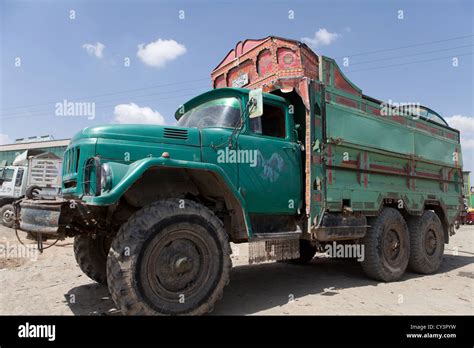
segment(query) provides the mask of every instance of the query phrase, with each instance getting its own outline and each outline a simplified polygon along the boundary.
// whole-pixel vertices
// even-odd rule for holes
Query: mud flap
[[[249,242],[249,264],[259,263],[267,261],[275,261],[295,259],[300,258],[299,243],[299,239],[294,238],[292,239],[276,239],[254,240]]]

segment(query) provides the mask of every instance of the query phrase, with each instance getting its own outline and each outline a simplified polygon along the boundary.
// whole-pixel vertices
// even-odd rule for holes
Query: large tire
[[[422,216],[412,216],[407,220],[410,236],[410,256],[409,265],[410,269],[418,273],[425,274],[431,274],[436,272],[439,268],[441,264],[444,252],[444,233],[442,224],[437,214],[431,211],[425,211]]]
[[[13,227],[14,221],[14,214],[13,205],[11,204],[4,204],[0,209],[0,214],[2,225],[3,225],[10,228]]]
[[[384,208],[379,216],[369,220],[370,227],[361,242],[364,246],[365,255],[364,259],[361,263],[363,269],[367,276],[374,279],[386,282],[395,281],[401,278],[405,272],[409,261],[410,249],[409,235],[407,225],[402,215],[396,209],[390,208]]]
[[[300,239],[299,242],[299,250],[300,254],[299,258],[279,261],[279,262],[284,263],[302,265],[306,264],[313,260],[314,257],[317,251],[317,247],[313,245],[307,240]]]
[[[88,277],[97,282],[104,285],[107,285],[106,266],[107,257],[111,244],[111,238],[103,235],[98,235],[94,238],[88,236],[76,235],[74,241],[74,251],[76,260],[80,268]]]
[[[118,308],[126,315],[201,315],[212,311],[214,305],[222,296],[224,288],[228,283],[231,265],[230,254],[230,246],[222,222],[207,208],[192,201],[186,200],[169,199],[153,203],[137,212],[121,227],[113,242],[107,261],[107,272],[108,284],[111,296]]]

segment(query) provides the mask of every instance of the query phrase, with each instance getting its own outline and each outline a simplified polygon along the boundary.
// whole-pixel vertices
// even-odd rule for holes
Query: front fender
[[[108,192],[104,192],[99,196],[83,196],[81,200],[90,205],[111,205],[117,203],[124,193],[148,170],[153,167],[170,167],[197,170],[209,171],[219,176],[224,181],[235,197],[240,203],[247,221],[247,215],[245,207],[245,201],[222,168],[216,165],[208,163],[183,161],[159,157],[161,158],[145,158],[131,164],[128,169],[118,183]]]
[[[155,167],[169,167],[195,170],[199,170],[211,172],[223,180],[235,198],[239,203],[248,234],[252,235],[250,220],[245,205],[245,201],[241,194],[234,185],[222,168],[216,165],[208,163],[183,161],[159,157],[161,158],[146,158],[132,163],[116,185],[108,192],[104,192],[99,196],[83,196],[81,200],[87,204],[99,206],[110,205],[117,203],[127,190],[149,169]]]
[[[7,204],[11,204],[16,200],[20,199],[22,197],[5,196],[4,197],[0,197],[0,207]]]

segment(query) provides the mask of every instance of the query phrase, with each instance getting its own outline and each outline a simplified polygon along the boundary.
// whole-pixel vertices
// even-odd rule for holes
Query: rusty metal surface
[[[15,210],[15,218],[18,223],[21,230],[29,232],[38,232],[50,234],[54,234],[58,232],[59,226],[59,220],[62,206],[66,201],[59,199],[54,200],[23,200],[16,204],[20,208]]]

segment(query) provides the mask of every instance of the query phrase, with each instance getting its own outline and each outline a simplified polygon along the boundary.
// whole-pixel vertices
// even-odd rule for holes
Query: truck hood
[[[90,127],[85,128],[73,137],[71,143],[81,138],[105,138],[118,139],[128,141],[177,144],[192,146],[200,146],[200,133],[198,128],[189,128],[170,126],[151,125],[131,124],[122,125],[121,123],[116,125],[109,125]]]

